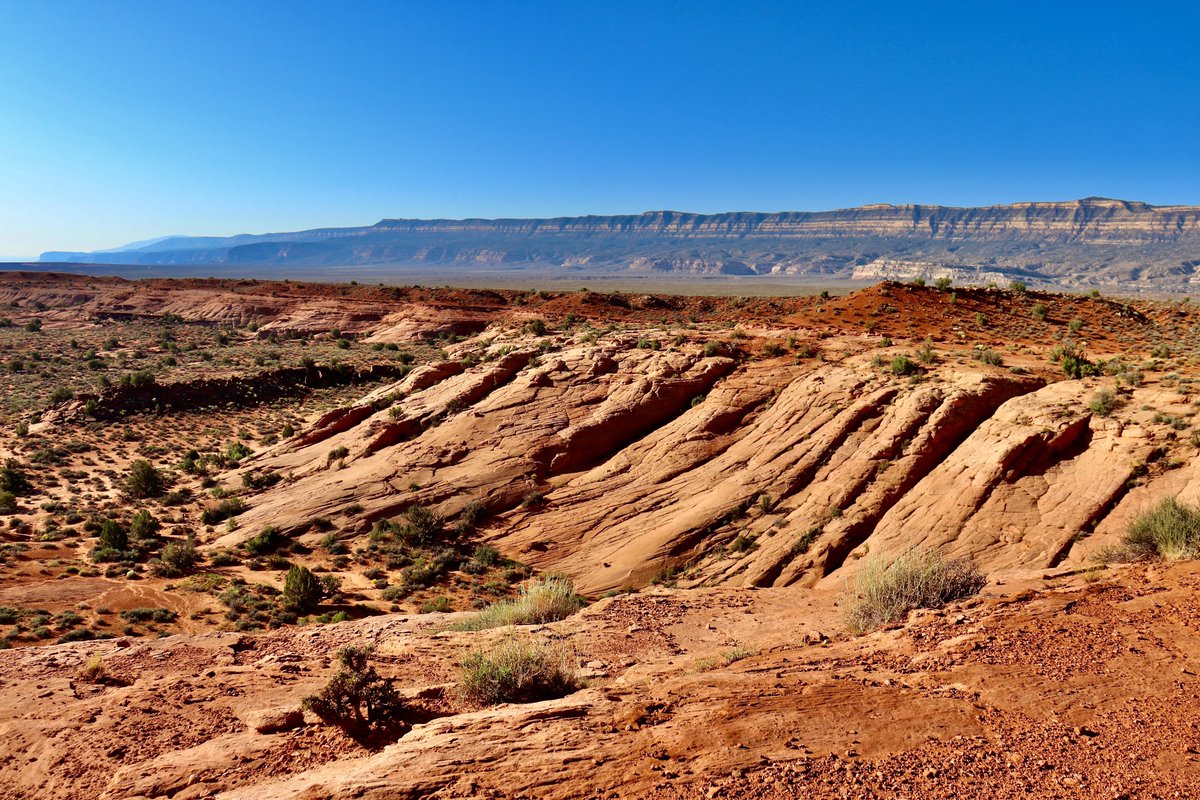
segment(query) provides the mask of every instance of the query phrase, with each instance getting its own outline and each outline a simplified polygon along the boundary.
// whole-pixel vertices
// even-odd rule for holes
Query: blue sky
[[[373,223],[382,217],[541,216],[645,211],[810,210],[879,202],[965,205],[1103,195],[1161,203],[1200,203],[1200,11],[1195,4],[1018,3],[450,2],[72,2],[0,0],[0,255],[31,255],[47,249],[96,249],[165,234],[225,234]]]

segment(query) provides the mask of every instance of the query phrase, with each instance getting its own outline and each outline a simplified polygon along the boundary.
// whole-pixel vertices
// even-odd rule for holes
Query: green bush
[[[395,689],[392,680],[381,677],[368,662],[373,651],[370,646],[348,646],[338,651],[339,669],[317,695],[305,698],[303,706],[328,722],[339,725],[357,735],[389,729],[402,724],[403,703]]]
[[[201,521],[207,525],[213,525],[241,513],[246,506],[240,498],[234,497],[222,500],[215,505],[205,509],[201,515]]]
[[[947,559],[937,550],[910,549],[890,562],[876,555],[862,562],[853,590],[842,600],[843,616],[852,634],[859,635],[900,620],[915,608],[938,608],[948,602],[975,594],[985,585],[986,579],[968,559]]]
[[[199,559],[199,554],[191,540],[170,542],[163,550],[157,563],[152,565],[154,572],[161,577],[178,577],[186,574],[194,568]]]
[[[299,565],[292,565],[286,575],[283,593],[284,607],[300,612],[308,612],[317,606],[325,594],[325,587],[315,574],[307,568]]]
[[[420,608],[420,613],[448,613],[454,611],[451,599],[447,596],[443,595],[424,602]]]
[[[917,372],[917,366],[911,359],[904,355],[898,355],[892,360],[890,368],[893,375],[902,376],[911,374]]]
[[[164,480],[160,471],[147,461],[142,458],[131,462],[130,471],[125,483],[126,492],[133,498],[140,499],[158,497],[164,493]]]
[[[989,348],[981,347],[977,346],[973,353],[975,359],[986,365],[993,366],[1002,366],[1003,362],[1001,354]]]
[[[244,542],[243,547],[250,553],[254,555],[265,555],[273,552],[282,545],[284,538],[276,526],[268,526],[259,533]]]
[[[107,519],[102,522],[97,539],[99,548],[123,551],[128,548],[128,533],[117,521],[111,519]]]
[[[424,544],[428,542],[441,532],[444,522],[441,517],[426,507],[418,505],[413,505],[408,508],[405,515],[408,524],[407,531],[407,539],[416,544]]]
[[[0,491],[0,513],[5,514],[11,514],[16,512],[17,508],[17,498],[12,492],[6,491]]]
[[[28,494],[31,490],[31,486],[23,471],[15,459],[9,459],[4,467],[0,467],[0,491],[6,491],[18,496]]]
[[[512,638],[488,650],[476,650],[464,657],[459,663],[458,693],[466,702],[484,706],[507,702],[530,702],[566,695],[582,687],[573,659],[565,651],[528,640]]]
[[[133,515],[131,521],[129,531],[134,540],[143,541],[153,540],[161,527],[159,520],[146,510],[140,510]]]
[[[475,615],[454,625],[453,629],[469,631],[487,629],[510,625],[527,625],[548,623],[569,617],[583,607],[585,601],[575,591],[569,578],[558,576],[551,576],[525,584],[517,598],[492,605]]]
[[[174,621],[178,616],[177,612],[164,608],[140,607],[126,610],[120,612],[120,617],[128,622],[135,623],[139,622],[143,623],[148,622],[168,623]]]

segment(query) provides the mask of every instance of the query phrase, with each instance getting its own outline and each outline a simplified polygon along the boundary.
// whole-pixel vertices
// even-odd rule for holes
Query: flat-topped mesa
[[[656,211],[635,215],[562,217],[546,219],[467,219],[459,220],[383,219],[369,230],[418,233],[466,233],[544,236],[578,233],[593,235],[640,235],[696,238],[735,236],[804,238],[896,236],[919,238],[973,238],[1052,237],[1058,240],[1097,242],[1168,241],[1200,237],[1200,206],[1153,206],[1145,203],[1099,198],[1088,198],[1069,202],[1030,202],[967,208],[930,205],[876,204],[847,209],[812,212],[731,212],[706,215],[671,211]]]
[[[818,276],[824,279],[863,279],[856,271],[877,262],[901,264],[899,274],[939,274],[946,269],[958,283],[1005,283],[1016,280],[1060,286],[1113,287],[1177,291],[1190,289],[1200,263],[1200,206],[1165,206],[1100,198],[1063,202],[1032,202],[971,208],[879,204],[839,210],[700,214],[665,210],[628,215],[518,219],[384,219],[373,225],[225,237],[175,237],[114,251],[43,254],[40,261],[171,268],[166,274],[212,274],[208,266],[235,267],[241,276],[279,277],[292,267],[394,266],[399,270],[419,270],[422,278],[520,269],[550,276],[578,278],[634,273],[724,275]]]

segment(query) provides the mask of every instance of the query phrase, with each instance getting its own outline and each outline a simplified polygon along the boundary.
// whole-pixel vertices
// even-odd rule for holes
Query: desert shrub
[[[948,277],[938,277],[934,283],[935,287],[940,290],[947,290],[952,284],[952,278]]]
[[[493,566],[499,561],[500,555],[499,551],[490,545],[480,544],[475,549],[473,555],[473,560],[484,568]]]
[[[584,605],[584,600],[575,591],[569,578],[558,576],[551,576],[527,583],[522,588],[518,597],[512,600],[495,604],[473,616],[453,626],[457,630],[480,630],[510,625],[542,624],[563,619],[575,613]]]
[[[970,561],[965,559],[947,559],[937,550],[910,549],[890,562],[876,555],[864,561],[857,576],[854,589],[843,600],[845,622],[853,634],[859,635],[900,620],[910,611],[917,608],[937,608],[950,601],[975,594],[985,585],[986,579]]]
[[[1042,303],[1036,303],[1031,310],[1031,315],[1035,320],[1044,321],[1047,317],[1048,313],[1048,309],[1046,305]]]
[[[1111,389],[1099,389],[1092,397],[1089,402],[1089,408],[1095,416],[1106,417],[1110,416],[1120,403],[1117,396]]]
[[[544,319],[536,318],[527,322],[523,327],[524,331],[537,336],[544,336],[548,331],[548,326]]]
[[[156,563],[150,565],[155,574],[161,577],[176,577],[187,574],[194,568],[199,559],[199,554],[191,540],[181,542],[175,541],[166,545]]]
[[[492,705],[504,702],[530,702],[566,695],[582,687],[573,660],[565,651],[533,641],[513,638],[487,650],[474,650],[459,662],[458,694],[467,702],[479,705]]]
[[[242,482],[244,487],[253,490],[260,490],[272,486],[280,480],[281,476],[277,473],[250,471],[242,474]]]
[[[25,495],[31,491],[31,486],[23,471],[14,459],[9,459],[0,470],[0,491],[6,491],[18,496]]]
[[[148,511],[144,510],[140,510],[133,515],[130,524],[129,531],[132,537],[136,540],[144,541],[153,539],[161,527],[160,521]]]
[[[1200,558],[1200,508],[1181,502],[1177,497],[1168,497],[1132,520],[1120,546],[1103,550],[1097,555],[1100,561],[1130,561],[1144,559],[1182,560]]]
[[[97,538],[98,548],[125,551],[128,547],[128,533],[119,523],[111,519],[106,519],[101,524]]]
[[[808,552],[812,545],[823,531],[818,527],[811,527],[803,534],[795,540],[789,550],[789,554],[793,557],[797,557]]]
[[[402,574],[405,584],[410,587],[420,587],[432,585],[446,572],[455,556],[453,550],[446,549],[433,553],[424,553],[410,565],[404,568]]]
[[[917,366],[911,359],[904,355],[897,355],[892,361],[890,367],[892,374],[899,376],[908,375],[917,372]]]
[[[243,442],[235,440],[226,447],[225,454],[227,459],[234,462],[243,460],[253,454],[253,450]]]
[[[716,657],[697,661],[694,667],[696,672],[703,672],[728,666],[740,660],[758,655],[758,651],[740,646],[737,646],[722,652]]]
[[[917,358],[922,364],[931,365],[937,363],[938,359],[934,348],[931,341],[927,340],[917,352]]]
[[[465,536],[471,532],[481,520],[487,516],[487,510],[484,504],[476,500],[472,500],[465,505],[461,512],[455,526],[455,533],[460,536]]]
[[[1050,361],[1059,363],[1065,376],[1078,379],[1098,375],[1101,368],[1087,358],[1082,348],[1070,339],[1065,339],[1059,344],[1051,348]]]
[[[17,498],[12,492],[6,491],[0,491],[0,513],[5,514],[11,514],[16,512],[17,508]]]
[[[1009,290],[1018,293],[1025,293],[1027,290],[1027,285],[1023,282],[1018,280],[1014,280],[1009,283]]]
[[[402,701],[395,689],[392,680],[381,677],[368,662],[373,651],[370,646],[348,646],[338,651],[339,669],[317,695],[305,698],[303,705],[323,719],[359,735],[391,728],[401,723],[401,715],[404,709]]]
[[[297,565],[292,565],[287,572],[283,592],[284,606],[289,609],[301,612],[311,611],[321,600],[325,594],[325,588],[319,579],[312,571],[305,567]]]
[[[166,623],[173,622],[178,616],[177,612],[164,608],[138,607],[120,612],[120,617],[124,620],[131,623],[142,623],[151,622]]]
[[[125,482],[125,488],[130,497],[137,499],[151,498],[162,496],[164,489],[164,480],[161,472],[149,462],[143,459],[137,459],[130,464],[130,471]]]
[[[121,384],[126,386],[137,387],[143,387],[153,385],[156,381],[154,373],[148,370],[139,370],[134,372],[123,375],[121,379]]]
[[[201,521],[207,525],[215,524],[241,513],[244,509],[245,505],[241,498],[233,497],[224,499],[218,503],[205,509],[201,515]]]
[[[278,549],[285,539],[276,526],[268,526],[259,533],[244,542],[243,547],[253,555],[265,555]]]
[[[441,532],[444,521],[440,516],[426,507],[418,505],[413,505],[408,508],[405,514],[407,522],[406,538],[416,544],[425,544]]]
[[[447,596],[443,595],[424,602],[420,607],[420,613],[448,613],[454,611],[451,599]]]
[[[976,346],[972,354],[975,359],[986,365],[993,366],[1001,366],[1003,362],[1002,356],[997,352],[989,348],[980,346]]]
[[[214,567],[231,566],[238,564],[240,561],[237,555],[231,551],[222,549],[212,552],[209,557],[209,564]]]
[[[763,345],[762,350],[762,354],[766,357],[775,357],[782,356],[785,351],[783,346],[777,343],[772,342]]]

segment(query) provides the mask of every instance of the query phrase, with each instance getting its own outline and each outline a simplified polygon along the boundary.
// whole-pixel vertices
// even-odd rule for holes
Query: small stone
[[[304,725],[304,715],[302,710],[294,707],[278,707],[248,713],[243,719],[247,726],[261,734],[269,734],[296,728]]]

